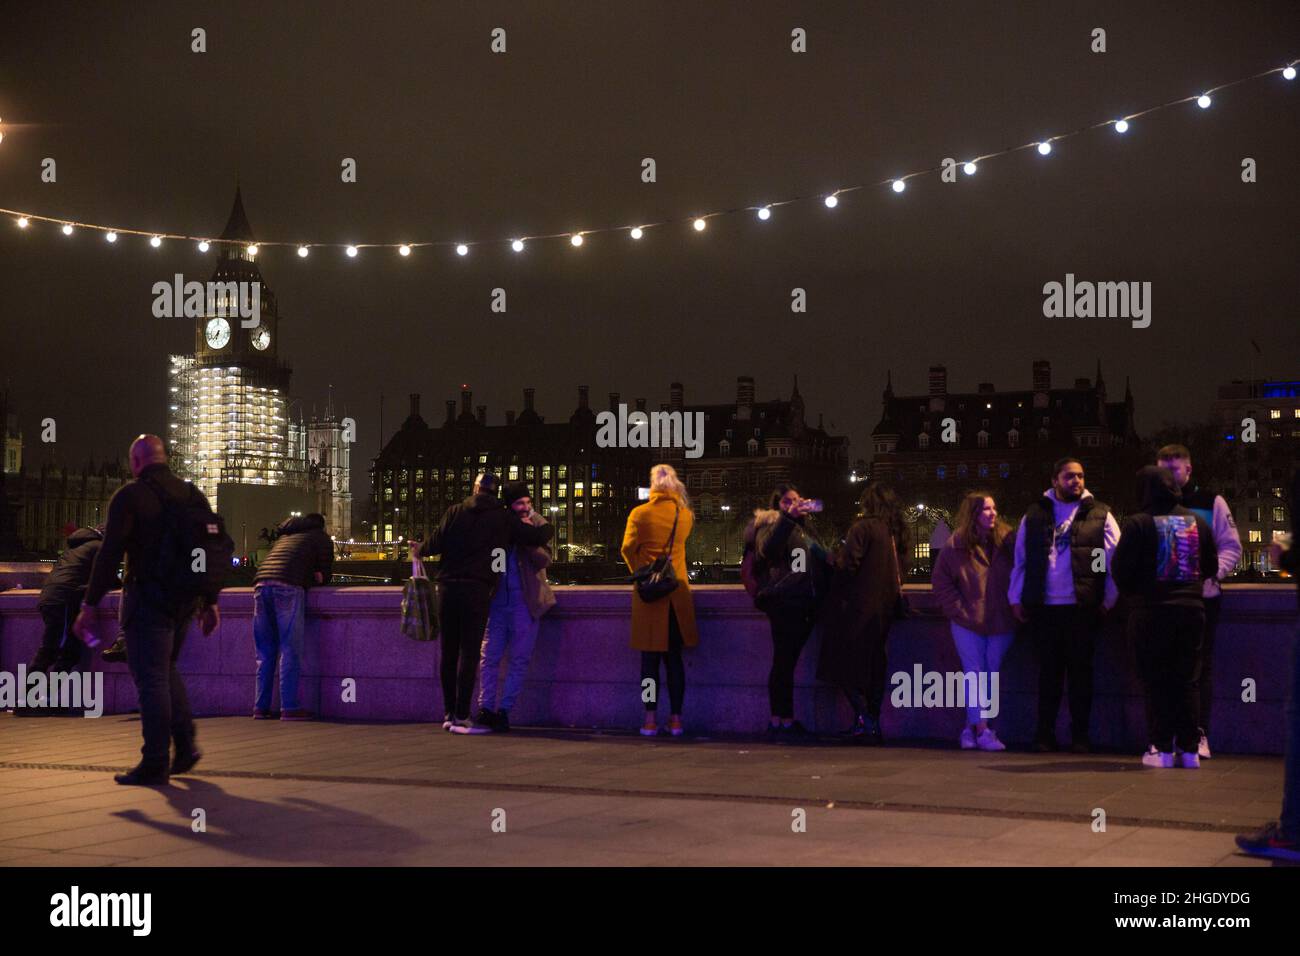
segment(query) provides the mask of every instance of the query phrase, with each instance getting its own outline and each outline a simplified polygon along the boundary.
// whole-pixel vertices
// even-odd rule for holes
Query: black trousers
[[[84,643],[71,632],[71,625],[79,609],[78,604],[46,604],[39,607],[44,626],[41,644],[28,669],[35,670],[50,668],[56,671],[68,671],[80,661],[84,648]]]
[[[1039,679],[1038,740],[1054,742],[1056,721],[1068,677],[1069,703],[1073,743],[1088,742],[1093,688],[1093,675],[1096,640],[1102,626],[1101,610],[1072,605],[1046,605],[1030,609],[1029,629],[1039,654]]]
[[[143,739],[141,766],[154,771],[169,767],[169,746],[174,741],[179,754],[192,748],[195,731],[186,690],[176,665],[193,616],[192,610],[171,614],[142,602],[132,602],[134,606],[122,627],[126,640],[127,660],[138,693]]]
[[[1201,645],[1205,628],[1205,614],[1201,608],[1167,605],[1133,608],[1127,623],[1129,634],[1134,643],[1139,673],[1148,691],[1149,742],[1163,752],[1172,752],[1175,747],[1195,754],[1199,741],[1199,730],[1197,724],[1199,703],[1198,678],[1202,660]]]
[[[445,712],[458,719],[466,719],[470,716],[479,660],[479,654],[489,615],[491,588],[485,584],[458,582],[438,585],[440,627],[442,640],[440,674]]]
[[[768,683],[770,714],[777,717],[794,719],[794,674],[799,657],[815,626],[815,615],[810,608],[779,608],[768,613],[773,643],[773,657]]]
[[[1205,621],[1200,653],[1201,664],[1199,680],[1198,725],[1201,731],[1207,734],[1209,730],[1213,695],[1213,664],[1212,659],[1216,633],[1220,615],[1222,597],[1204,599]]]
[[[685,673],[682,655],[683,642],[675,611],[670,604],[669,613],[669,639],[667,652],[645,651],[641,653],[641,669],[643,685],[645,680],[652,680],[656,688],[658,687],[661,659],[664,664],[669,692],[671,709],[670,713],[681,715],[683,706],[685,689]],[[645,711],[652,713],[656,710],[658,697],[657,691],[653,701],[645,702]]]

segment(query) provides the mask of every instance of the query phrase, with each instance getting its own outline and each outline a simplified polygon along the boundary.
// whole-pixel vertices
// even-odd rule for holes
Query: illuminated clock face
[[[252,343],[255,348],[259,350],[264,350],[270,345],[271,337],[269,330],[264,327],[257,330],[252,337]]]
[[[223,318],[213,318],[206,324],[205,335],[208,346],[214,349],[221,349],[230,341],[231,331],[228,321]]]

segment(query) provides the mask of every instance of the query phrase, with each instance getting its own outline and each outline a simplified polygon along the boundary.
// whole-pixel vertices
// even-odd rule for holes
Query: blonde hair
[[[653,465],[650,472],[650,490],[675,496],[680,500],[682,507],[690,508],[686,486],[679,478],[674,467],[665,463]]]

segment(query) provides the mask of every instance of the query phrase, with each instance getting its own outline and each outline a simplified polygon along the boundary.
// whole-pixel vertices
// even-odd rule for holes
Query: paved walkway
[[[1230,835],[1275,817],[1280,803],[1281,760],[1261,757],[1216,757],[1197,771],[1145,771],[1135,757],[967,753],[914,747],[856,748],[832,742],[780,747],[753,741],[660,738],[539,730],[478,737],[451,736],[428,724],[285,723],[224,717],[200,720],[198,737],[205,756],[195,773],[160,789],[120,788],[108,776],[138,759],[139,725],[137,718],[18,718],[0,713],[0,866],[341,864],[348,865],[598,864],[621,865],[1268,865],[1237,854]],[[1093,829],[1097,810],[1105,811],[1105,832]]]

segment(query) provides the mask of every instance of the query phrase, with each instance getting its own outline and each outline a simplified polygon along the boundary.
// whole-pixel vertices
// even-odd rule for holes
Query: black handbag
[[[675,516],[665,554],[639,568],[630,576],[638,595],[644,602],[651,603],[662,599],[675,590],[679,583],[672,566],[671,559],[680,507],[675,505]]]

